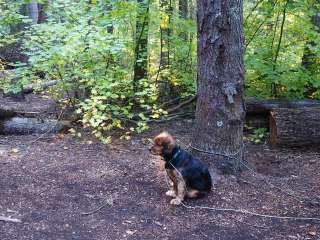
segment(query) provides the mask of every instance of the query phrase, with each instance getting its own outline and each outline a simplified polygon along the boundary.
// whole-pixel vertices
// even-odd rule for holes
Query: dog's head
[[[173,150],[176,145],[176,143],[174,139],[170,134],[166,132],[162,132],[154,138],[154,145],[149,149],[152,154],[162,156],[171,154]]]

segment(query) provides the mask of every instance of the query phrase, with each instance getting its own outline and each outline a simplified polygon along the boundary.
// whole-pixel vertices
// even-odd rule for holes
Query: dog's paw
[[[180,205],[182,202],[183,201],[179,198],[174,198],[176,199],[172,199],[170,202],[171,205]]]
[[[172,197],[176,197],[176,195],[174,191],[173,190],[169,190],[165,193],[166,195],[167,196]]]

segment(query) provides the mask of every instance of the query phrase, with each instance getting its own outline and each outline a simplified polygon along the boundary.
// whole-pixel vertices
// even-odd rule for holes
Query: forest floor
[[[170,198],[165,195],[167,188],[164,172],[160,171],[158,164],[159,158],[149,154],[146,138],[151,138],[162,130],[171,132],[178,139],[189,143],[193,121],[186,120],[151,126],[151,130],[128,141],[114,141],[107,147],[88,137],[78,138],[60,134],[54,135],[48,134],[39,139],[39,136],[0,136],[0,215],[20,219],[22,223],[15,223],[0,221],[0,240],[26,239],[37,240],[68,240],[159,239],[181,240],[196,239],[238,240],[287,239],[320,239],[320,222],[312,221],[274,219],[230,212],[219,212],[206,209],[188,209],[183,206],[173,206],[169,204]],[[257,172],[245,171],[237,178],[233,175],[215,175],[216,180],[213,190],[208,197],[197,200],[186,200],[188,206],[200,206],[241,209],[257,213],[283,216],[320,217],[320,205],[301,202],[303,197],[320,200],[320,150],[315,148],[285,149],[272,149],[266,144],[256,145],[246,142],[245,157],[248,162]],[[101,205],[105,205],[101,210],[88,215],[81,214],[96,209]]]

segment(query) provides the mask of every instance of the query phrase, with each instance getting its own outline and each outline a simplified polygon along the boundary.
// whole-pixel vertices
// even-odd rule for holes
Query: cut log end
[[[283,108],[279,109],[275,109],[271,112],[270,117],[270,143],[274,146],[302,146],[315,145],[320,144],[320,107],[313,108],[312,106],[308,108],[303,108],[289,109]]]

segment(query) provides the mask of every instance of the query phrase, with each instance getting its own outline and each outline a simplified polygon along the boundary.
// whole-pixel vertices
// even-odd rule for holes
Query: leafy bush
[[[59,80],[59,84],[55,87],[54,95],[58,98],[68,97],[79,115],[84,126],[92,129],[93,133],[105,143],[109,142],[114,130],[121,129],[125,138],[129,138],[131,132],[140,132],[146,129],[148,121],[153,118],[159,118],[167,113],[160,108],[157,99],[160,94],[157,84],[160,77],[166,78],[174,89],[172,98],[189,96],[196,92],[196,71],[197,61],[196,42],[195,1],[188,1],[190,11],[186,18],[180,17],[177,5],[172,4],[171,14],[161,10],[158,1],[150,1],[148,45],[148,77],[140,80],[138,90],[134,91],[133,76],[135,57],[135,49],[137,10],[140,6],[137,1],[57,0],[49,2],[45,0],[39,1],[44,7],[47,16],[45,22],[39,24],[31,25],[29,20],[20,9],[31,1],[19,0],[12,1],[0,0],[0,49],[11,44],[23,42],[24,53],[28,55],[28,62],[11,64],[15,69],[15,76],[2,80],[0,87],[8,91],[18,92],[23,85],[33,82]],[[246,74],[246,95],[265,98],[320,98],[319,39],[319,31],[313,19],[320,10],[319,5],[316,0],[304,1],[266,1],[244,1],[244,26],[246,38],[245,54]],[[159,68],[161,55],[160,42],[161,35],[159,31],[160,26],[167,26],[170,32],[169,45],[165,47],[169,51],[169,66],[164,69]],[[307,57],[309,64],[304,62]]]

